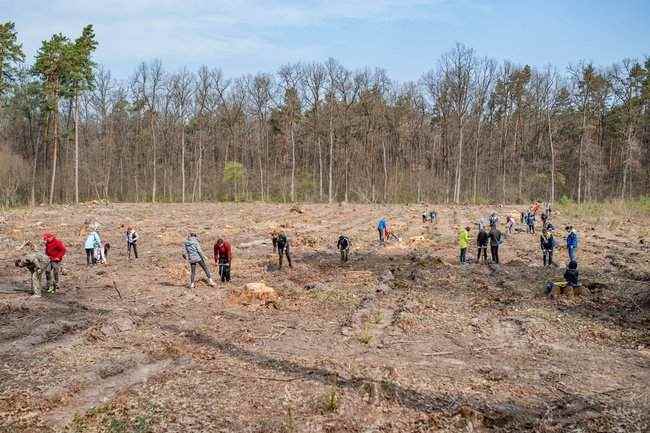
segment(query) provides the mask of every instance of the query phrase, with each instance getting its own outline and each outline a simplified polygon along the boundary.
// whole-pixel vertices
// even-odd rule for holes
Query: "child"
[[[131,257],[131,251],[133,251],[135,259],[139,258],[138,257],[137,247],[137,243],[139,236],[135,230],[131,227],[128,227],[125,235],[127,243],[127,253],[129,260]]]
[[[514,218],[511,217],[513,216],[507,216],[507,221],[506,226],[508,233],[508,234],[512,234],[512,231],[515,223]]]
[[[88,235],[85,241],[84,247],[86,252],[87,266],[95,265],[97,262],[97,257],[96,250],[101,246],[101,240],[96,230],[92,230]]]
[[[230,276],[232,260],[232,249],[230,243],[221,239],[218,239],[213,248],[215,264],[219,267],[219,274],[221,278],[221,282],[230,282]]]
[[[469,235],[470,227],[466,226],[465,228],[460,230],[458,240],[460,251],[460,263],[462,264],[466,263],[466,251],[468,247],[470,239]]]

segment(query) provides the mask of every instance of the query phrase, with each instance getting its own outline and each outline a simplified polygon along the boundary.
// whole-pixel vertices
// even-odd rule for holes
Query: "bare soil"
[[[538,237],[520,232],[508,237],[501,249],[502,265],[457,264],[457,226],[473,222],[493,210],[489,207],[437,207],[439,223],[422,224],[420,206],[314,205],[291,206],[252,204],[95,204],[4,212],[0,219],[0,432],[427,432],[431,431],[646,432],[650,430],[650,257],[642,219],[587,217],[571,221],[560,212],[553,217],[557,228],[572,222],[581,233],[580,268],[585,294],[549,300],[544,294],[545,282],[561,280],[567,251],[556,251],[557,268],[542,268]],[[37,241],[45,229],[55,231],[69,247],[60,292],[38,299],[29,298],[29,275],[12,265],[24,240]],[[187,289],[188,269],[181,256],[181,242],[189,230],[197,232],[208,255],[217,237],[229,239],[235,249],[231,283],[209,287],[203,279],[193,290]],[[108,265],[85,266],[83,222],[93,220],[101,223],[100,235],[112,245]],[[268,233],[281,227],[291,239],[294,265],[278,271]],[[276,290],[279,298],[269,303],[242,296],[244,284],[262,282]],[[125,225],[134,225],[140,235],[140,258],[128,261],[122,236]],[[386,216],[401,239],[380,247],[375,226],[380,216]],[[352,238],[351,260],[341,265],[335,246],[340,232]],[[516,206],[496,210],[517,213]]]

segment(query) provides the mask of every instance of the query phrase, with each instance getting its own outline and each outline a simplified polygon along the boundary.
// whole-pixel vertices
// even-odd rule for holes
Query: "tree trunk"
[[[479,164],[478,161],[479,152],[480,136],[481,127],[482,123],[480,117],[479,117],[477,126],[477,130],[475,148],[475,158],[473,178],[473,203],[476,204],[477,202],[477,181]]]
[[[290,128],[291,150],[291,158],[292,162],[291,169],[291,181],[290,198],[292,203],[295,202],[295,143],[294,136],[293,119],[290,122]]]
[[[549,141],[551,157],[551,174],[550,197],[550,201],[549,199],[550,204],[554,204],[555,194],[555,153],[552,134],[551,123],[551,119],[550,112],[547,112],[548,127]]]
[[[182,188],[182,203],[185,203],[186,179],[185,168],[185,126],[182,122],[181,129],[181,166]]]
[[[78,131],[79,125],[79,106],[78,97],[79,96],[75,95],[75,109],[74,114],[75,142],[74,159],[75,157],[74,167],[75,189],[75,204],[79,204],[79,135]]]
[[[58,100],[55,100],[54,108],[53,125],[53,144],[52,167],[49,200],[49,204],[52,205],[54,198],[54,189],[55,185],[56,173],[58,154]]]
[[[321,137],[317,137],[318,156],[319,168],[319,201],[322,202],[324,193],[323,186],[323,167],[322,150],[320,138]]]
[[[384,136],[382,139],[382,155],[383,175],[384,179],[383,192],[383,196],[382,200],[385,204],[387,201],[388,179],[387,153],[386,146],[386,139]]]
[[[463,144],[463,126],[462,119],[459,119],[459,128],[458,151],[458,157],[456,167],[455,183],[454,192],[454,203],[459,205],[460,201],[461,179],[462,156]]]
[[[626,146],[627,148],[625,152],[623,164],[623,172],[621,190],[621,199],[624,200],[625,198],[625,194],[627,186],[627,181],[630,163],[631,161],[631,150],[632,130],[632,126],[628,125],[627,131]]]
[[[333,118],[333,108],[330,106],[329,121],[329,173],[328,202],[331,204],[333,201],[333,155],[334,141]],[[330,105],[332,102],[330,100]]]
[[[578,180],[577,197],[577,201],[579,205],[582,200],[582,193],[581,189],[582,181],[582,175],[583,173],[582,168],[583,162],[582,164],[583,145],[584,139],[586,132],[586,106],[583,110],[582,132],[579,145],[578,156]]]
[[[156,173],[157,165],[157,150],[155,128],[155,115],[153,111],[150,114],[150,123],[152,138],[153,155],[152,168],[153,172],[152,187],[152,202],[156,203],[157,175],[157,171]]]

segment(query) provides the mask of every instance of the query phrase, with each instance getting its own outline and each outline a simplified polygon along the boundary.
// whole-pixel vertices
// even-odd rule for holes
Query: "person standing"
[[[199,265],[205,273],[208,279],[208,283],[210,286],[214,286],[210,271],[207,265],[206,259],[198,239],[198,236],[194,233],[190,233],[183,245],[184,248],[183,257],[189,262],[191,271],[189,287],[192,290],[195,286],[195,282],[196,266]]]
[[[512,234],[515,221],[513,217],[511,216],[507,216],[506,222],[506,226],[508,233],[508,234]]]
[[[460,263],[462,264],[466,263],[466,253],[470,240],[469,232],[471,227],[467,226],[460,230],[458,238],[458,242],[460,250]]]
[[[219,274],[221,278],[221,282],[230,282],[230,276],[232,260],[232,249],[230,243],[220,238],[217,241],[214,246],[214,257],[215,263],[218,267],[219,271]]]
[[[555,241],[552,233],[545,229],[544,228],[540,237],[540,245],[542,250],[543,256],[543,263],[544,267],[552,265],[553,261],[553,251],[555,247]]]
[[[45,255],[48,257],[49,261],[46,271],[47,292],[52,293],[59,289],[59,273],[62,261],[66,253],[66,248],[63,242],[57,238],[54,234],[48,232],[43,235],[43,239],[45,244]]]
[[[498,264],[499,264],[499,247],[501,243],[501,239],[502,235],[500,231],[498,230],[496,226],[493,226],[490,231],[488,237],[489,235],[491,254],[492,262]]]
[[[290,243],[288,237],[282,232],[278,234],[274,234],[272,239],[274,250],[277,251],[279,259],[279,269],[282,269],[283,256],[286,255],[288,263],[290,268],[292,267],[292,263],[290,253]]]
[[[95,253],[97,249],[101,246],[101,241],[99,236],[96,230],[92,230],[87,236],[84,246],[86,254],[87,266],[94,265],[97,263],[97,258]]]
[[[577,252],[579,240],[577,231],[571,225],[566,227],[567,236],[566,240],[567,244],[567,249],[569,257],[570,262],[577,262]]]
[[[531,211],[529,211],[526,217],[526,222],[528,229],[528,233],[534,234],[535,232],[535,214]]]
[[[133,250],[133,253],[136,260],[138,257],[137,246],[137,242],[139,239],[139,235],[132,227],[128,227],[125,235],[127,243],[127,255],[129,260],[131,257],[131,253]]]
[[[477,245],[478,249],[476,262],[479,263],[482,255],[483,257],[483,263],[487,264],[487,248],[489,236],[488,235],[484,228],[480,228],[477,237]]]
[[[343,263],[348,261],[349,259],[350,241],[348,237],[344,235],[340,235],[338,239],[337,246],[338,250],[340,251],[341,261]]]

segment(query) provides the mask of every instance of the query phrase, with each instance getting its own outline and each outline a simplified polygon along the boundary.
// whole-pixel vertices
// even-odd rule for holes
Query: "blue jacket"
[[[387,227],[387,223],[385,219],[386,218],[381,218],[376,229],[384,231]]]
[[[573,231],[571,231],[567,237],[567,248],[577,248],[578,246],[578,237],[577,232]]]
[[[87,236],[84,247],[86,249],[93,249],[101,245],[101,241],[99,236],[96,231],[93,231]]]

